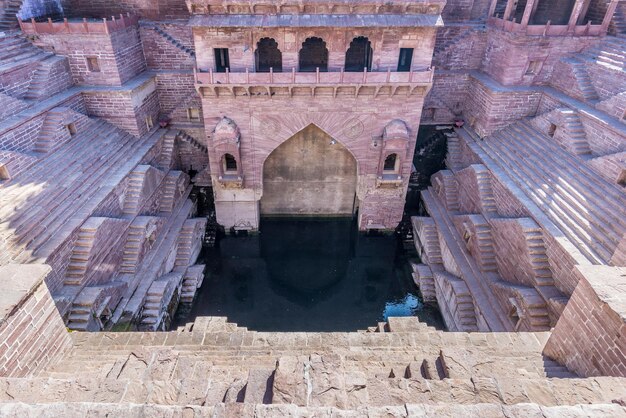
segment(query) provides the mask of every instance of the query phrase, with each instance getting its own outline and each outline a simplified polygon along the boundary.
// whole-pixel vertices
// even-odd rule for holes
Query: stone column
[[[583,9],[585,8],[585,3],[586,3],[590,0],[576,0],[568,23],[568,32],[573,32],[576,25]]]
[[[602,23],[602,34],[606,34],[609,25],[615,11],[618,4],[619,0],[611,0],[611,2],[608,7]]]
[[[525,7],[521,22],[522,27],[527,27],[529,23],[532,13],[535,9],[535,4],[536,4],[538,0],[528,0]]]
[[[516,2],[515,0],[507,0],[507,3],[503,17],[503,20],[507,21],[510,20],[510,17],[514,10],[514,6]]]
[[[492,0],[492,2],[491,2],[488,14],[488,18],[493,16],[494,13],[497,5],[498,0]]]

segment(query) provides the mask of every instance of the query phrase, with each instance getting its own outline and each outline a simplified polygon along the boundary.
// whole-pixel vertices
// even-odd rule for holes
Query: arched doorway
[[[260,203],[261,215],[350,216],[356,211],[355,199],[357,178],[357,164],[355,158],[345,147],[319,128],[312,124],[293,136],[274,150],[265,161],[263,169],[263,195]]]
[[[255,52],[255,62],[256,72],[270,72],[270,68],[272,68],[274,72],[282,72],[282,54],[278,47],[277,42],[272,38],[262,38],[257,44],[257,48]]]
[[[371,71],[372,59],[373,51],[371,47],[371,43],[367,37],[356,37],[350,44],[350,46],[346,53],[345,60],[345,71],[350,72],[359,72],[367,68],[367,71]]]
[[[312,37],[305,40],[299,53],[299,72],[315,72],[318,67],[321,72],[326,72],[328,69],[328,50],[322,38]]]

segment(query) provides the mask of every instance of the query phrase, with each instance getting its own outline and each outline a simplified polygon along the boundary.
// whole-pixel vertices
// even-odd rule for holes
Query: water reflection
[[[204,254],[207,271],[205,280],[189,317],[180,321],[184,323],[198,316],[227,316],[231,321],[254,330],[265,331],[352,331],[372,326],[390,316],[402,316],[417,315],[423,321],[438,327],[442,326],[438,312],[422,305],[411,277],[406,254],[394,236],[367,236],[358,233],[355,223],[349,219],[282,219],[262,219],[260,235],[245,237],[226,237],[220,240],[217,247]]]

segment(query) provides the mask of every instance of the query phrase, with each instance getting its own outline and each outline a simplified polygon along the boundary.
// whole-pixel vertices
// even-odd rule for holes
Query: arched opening
[[[275,72],[282,72],[282,54],[278,47],[278,43],[272,38],[262,38],[257,44],[257,48],[255,52],[255,64],[256,72],[270,72],[270,68]]]
[[[383,167],[383,172],[386,173],[397,173],[398,171],[398,162],[397,154],[393,153],[393,154],[388,155],[385,159]]]
[[[224,174],[233,174],[237,173],[238,168],[236,158],[232,155],[227,153],[223,155],[222,162],[222,167]]]
[[[263,195],[260,203],[261,215],[352,216],[356,208],[355,202],[357,177],[357,163],[350,151],[315,125],[309,125],[275,149],[266,159],[263,169]]]
[[[367,68],[367,71],[371,71],[372,59],[373,51],[371,47],[371,43],[367,37],[362,37],[362,36],[353,39],[348,50],[347,50],[345,58],[345,71],[350,72],[359,72]]]
[[[299,72],[315,72],[318,67],[320,71],[326,72],[328,69],[328,50],[322,38],[312,37],[305,40],[299,53]]]

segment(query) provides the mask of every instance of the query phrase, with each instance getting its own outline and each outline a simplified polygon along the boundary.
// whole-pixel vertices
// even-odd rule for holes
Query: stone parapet
[[[304,1],[292,0],[283,0],[270,2],[264,1],[232,0],[185,0],[189,10],[193,14],[328,14],[362,14],[366,13],[377,14],[389,14],[393,13],[410,14],[420,13],[439,14],[443,9],[446,1],[436,0],[419,1],[401,0],[369,0],[365,1],[351,0],[339,0],[335,1],[323,0],[308,0]]]
[[[19,20],[21,31],[27,34],[107,34],[134,26],[138,24],[138,17],[129,14],[125,16],[121,14],[118,19],[113,16],[110,20],[106,18],[100,19],[89,19],[85,18],[80,21],[70,21],[66,18],[62,21],[53,22],[51,18],[44,22],[37,22],[33,19],[26,21]]]

